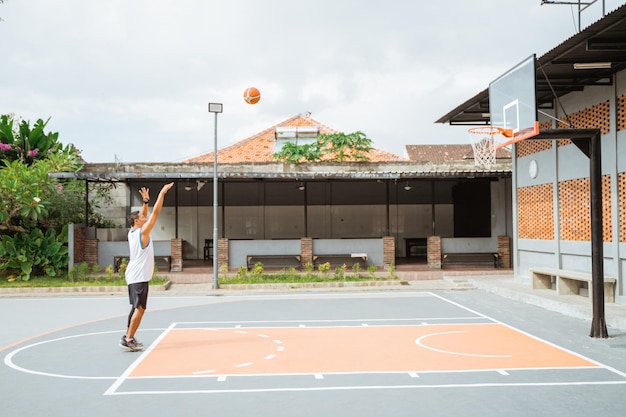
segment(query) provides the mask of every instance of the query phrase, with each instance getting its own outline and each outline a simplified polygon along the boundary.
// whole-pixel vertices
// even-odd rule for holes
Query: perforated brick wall
[[[620,220],[619,226],[620,230],[620,237],[619,235],[620,242],[626,242],[626,173],[620,173],[618,180],[618,196]]]
[[[554,240],[554,209],[552,184],[543,184],[520,188],[517,190],[518,202],[518,234],[520,238],[550,240]]]
[[[621,96],[617,100],[617,131],[626,130],[626,94]]]
[[[557,123],[557,128],[597,128],[601,130],[601,134],[606,134],[610,132],[610,105],[609,101],[606,101],[584,109],[569,115],[568,119],[567,119],[564,117],[560,119],[564,122],[568,120],[571,125],[572,126],[562,123]]]
[[[610,132],[610,102],[606,101],[585,109],[579,111],[565,117],[561,118],[562,122],[557,122],[557,128],[561,129],[566,128],[599,128],[602,134],[606,134]],[[526,140],[517,143],[516,149],[517,157],[521,157],[526,156],[552,148],[552,140]],[[625,113],[624,107],[626,107],[626,96],[624,95],[618,98],[618,130],[626,128]],[[565,146],[572,143],[569,139],[564,138],[557,140],[557,146]],[[540,129],[547,129],[551,127],[551,122],[544,122],[540,125]],[[572,125],[565,124],[567,120]]]
[[[577,179],[559,182],[559,199],[560,239],[564,240],[581,241],[591,241],[591,216],[590,183],[589,178],[581,178]],[[612,241],[611,212],[611,181],[609,176],[603,176],[602,181],[603,207],[602,206],[603,224],[603,241]]]
[[[550,149],[552,146],[552,140],[523,140],[525,141],[518,142],[516,147],[517,157],[522,157],[530,155],[546,150]]]

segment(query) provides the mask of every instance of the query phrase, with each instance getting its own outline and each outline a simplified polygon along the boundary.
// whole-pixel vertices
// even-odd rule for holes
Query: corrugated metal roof
[[[575,91],[581,91],[588,86],[601,86],[612,85],[612,76],[626,68],[626,52],[624,44],[626,40],[626,3],[575,35],[571,37],[537,59],[536,88],[537,108],[552,108],[555,97],[561,97]],[[456,107],[440,118],[435,122],[459,125],[486,125],[490,124],[489,107],[489,90],[487,88]],[[573,63],[593,63],[596,62],[611,62],[610,68],[579,70],[574,69]]]
[[[316,163],[287,164],[274,162],[252,163],[218,164],[218,178],[225,179],[347,179],[353,178],[386,179],[470,177],[511,177],[511,160],[499,161],[493,166],[488,168],[477,166],[472,162],[426,163],[396,162],[388,162]],[[131,164],[88,164],[78,173],[54,173],[49,176],[56,178],[76,178],[97,181],[121,181],[144,178],[159,179],[213,179],[213,164],[203,163],[135,163]]]

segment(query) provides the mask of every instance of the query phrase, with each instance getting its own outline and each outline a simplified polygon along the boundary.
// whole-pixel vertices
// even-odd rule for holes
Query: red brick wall
[[[441,237],[437,236],[429,236],[427,239],[427,261],[429,269],[441,269]]]

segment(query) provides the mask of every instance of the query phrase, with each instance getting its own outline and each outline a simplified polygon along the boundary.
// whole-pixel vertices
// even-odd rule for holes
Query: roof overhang
[[[580,91],[589,86],[604,86],[613,84],[614,74],[626,69],[626,4],[614,11],[537,59],[536,86],[537,109],[550,109],[554,107],[555,97],[561,97],[573,92]],[[489,92],[487,88],[438,119],[435,123],[447,123],[451,125],[490,125],[489,104]],[[588,69],[575,69],[574,64],[587,64]]]
[[[406,162],[390,163],[386,162],[376,163],[304,163],[300,164],[264,163],[218,164],[218,179],[295,179],[299,180],[330,179],[395,179],[428,178],[511,177],[511,160],[497,161],[499,162],[489,168],[475,165],[473,161],[453,163],[433,164],[418,164]],[[157,163],[142,163],[126,164],[112,163],[110,164],[87,164],[78,172],[61,172],[48,174],[52,178],[81,179],[91,181],[122,182],[145,179],[160,180],[213,179],[213,164]]]

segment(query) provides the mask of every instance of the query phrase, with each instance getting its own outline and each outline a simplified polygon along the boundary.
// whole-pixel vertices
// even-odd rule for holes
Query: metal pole
[[[541,131],[538,135],[529,139],[551,139],[570,138],[574,144],[590,159],[590,183],[591,239],[592,305],[593,315],[590,336],[596,338],[608,338],[605,315],[603,252],[602,173],[601,140],[601,129],[547,129]]]
[[[608,338],[605,316],[603,253],[602,189],[601,154],[601,137],[599,132],[590,138],[590,177],[591,211],[592,253],[592,302],[593,316],[590,336],[596,338]]]
[[[213,250],[213,278],[214,276],[213,288],[218,290],[219,286],[218,273],[219,273],[218,252],[218,191],[217,160],[217,117],[218,113],[214,112],[214,154],[213,177]]]

